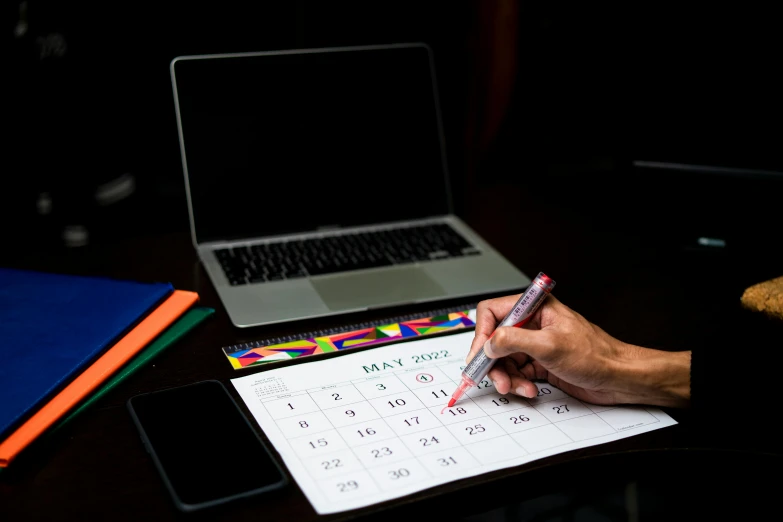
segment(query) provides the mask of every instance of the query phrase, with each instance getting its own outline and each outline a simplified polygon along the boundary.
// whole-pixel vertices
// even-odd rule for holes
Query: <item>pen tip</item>
[[[452,407],[456,402],[457,401],[453,398],[451,398],[449,402],[447,407]]]

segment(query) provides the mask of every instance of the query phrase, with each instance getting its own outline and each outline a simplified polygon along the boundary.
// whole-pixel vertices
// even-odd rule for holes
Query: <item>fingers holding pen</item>
[[[506,395],[511,391],[511,379],[505,369],[504,364],[497,364],[489,371],[488,376],[499,394]]]
[[[514,354],[525,354],[532,358],[536,359],[545,354],[551,349],[552,344],[549,340],[547,332],[540,330],[531,330],[522,328],[508,327],[500,327],[495,332],[493,336],[484,345],[484,350],[488,357],[495,359]]]
[[[531,398],[536,397],[538,390],[537,386],[532,380],[534,377],[532,369],[532,363],[529,361],[522,366],[518,366],[512,358],[506,358],[504,361],[509,379],[509,390],[515,394],[527,398]],[[528,371],[524,371],[526,367]]]
[[[537,374],[532,359],[538,358],[539,354],[547,355],[547,348],[552,346],[550,335],[542,330],[544,320],[541,314],[536,315],[538,308],[554,285],[553,281],[541,272],[523,294],[482,301],[477,306],[477,314],[475,334],[466,361],[469,365],[482,349],[489,360],[483,359],[477,368],[491,366],[486,363],[495,361],[494,367],[487,373],[500,394],[512,392],[525,397],[535,397],[538,391],[531,379]],[[501,322],[504,324],[515,325],[498,327]]]
[[[509,357],[498,362],[488,374],[490,378],[493,382],[498,393],[504,395],[511,393],[527,398],[531,398],[537,395],[538,389],[531,379],[527,377],[526,373],[521,372],[515,361]]]
[[[547,373],[540,365],[536,365],[535,361],[529,360],[524,365],[517,368],[517,370],[509,373],[509,377],[510,383],[509,388],[517,395],[527,398],[535,398],[538,394],[538,387],[535,383],[536,380],[547,380]]]
[[[465,361],[470,361],[473,357],[484,345],[499,323],[513,306],[519,298],[521,294],[485,300],[478,302],[476,316],[476,324],[474,338],[468,355]]]
[[[546,333],[539,330],[531,330],[508,327],[498,328],[493,337],[484,344],[484,351],[490,358],[499,359],[490,373],[490,377],[499,393],[514,393],[523,397],[530,398],[537,396],[538,388],[533,381],[537,379],[546,379],[548,373],[542,365],[535,361],[535,354],[545,354],[547,350],[551,351],[551,344]]]

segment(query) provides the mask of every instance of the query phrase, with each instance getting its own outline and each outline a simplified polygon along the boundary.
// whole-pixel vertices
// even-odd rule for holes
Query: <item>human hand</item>
[[[642,403],[657,405],[684,406],[689,399],[690,352],[666,352],[632,345],[618,340],[562,303],[550,294],[528,323],[521,327],[496,327],[517,301],[519,294],[479,302],[477,309],[476,329],[467,362],[483,347],[488,357],[498,360],[488,374],[500,394],[514,393],[529,398],[537,396],[537,388],[533,380],[547,381],[577,399],[596,404]]]

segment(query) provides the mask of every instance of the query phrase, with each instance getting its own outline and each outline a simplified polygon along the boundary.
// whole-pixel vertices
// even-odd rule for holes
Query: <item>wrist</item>
[[[623,385],[625,392],[621,394],[623,402],[664,407],[684,408],[690,406],[690,371],[691,351],[685,351],[673,352],[629,345],[625,352],[628,356],[622,365]]]

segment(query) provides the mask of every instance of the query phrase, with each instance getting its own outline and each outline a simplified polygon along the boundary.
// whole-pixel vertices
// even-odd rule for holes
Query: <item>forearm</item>
[[[620,363],[620,371],[622,386],[626,391],[623,395],[624,402],[664,407],[685,408],[690,406],[691,385],[690,381],[691,367],[691,351],[681,351],[673,352],[627,345],[625,360]]]

